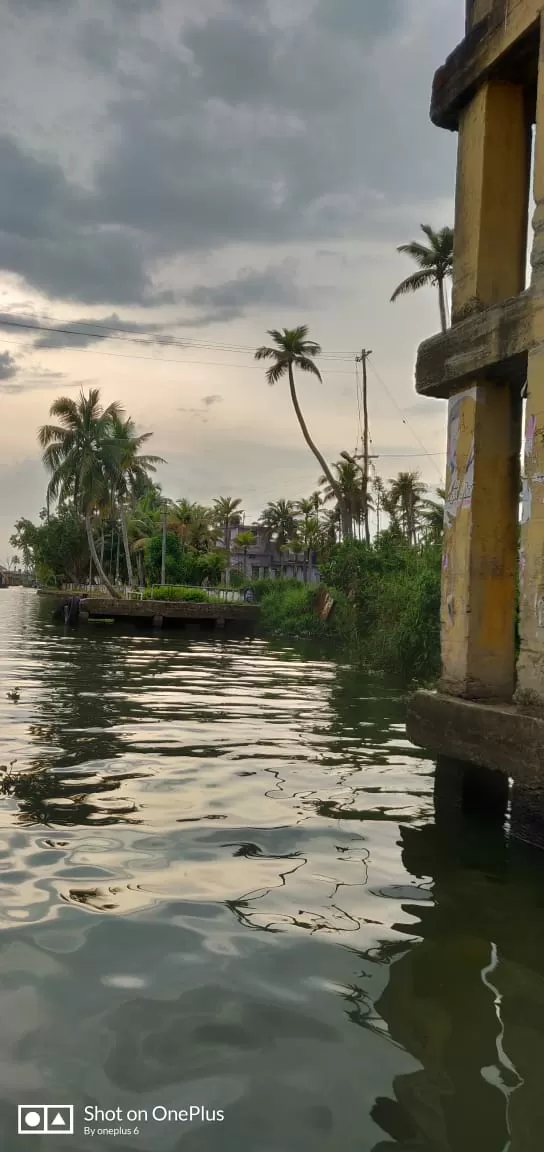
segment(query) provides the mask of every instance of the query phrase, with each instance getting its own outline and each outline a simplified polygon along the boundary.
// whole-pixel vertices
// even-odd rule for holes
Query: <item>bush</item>
[[[198,588],[175,586],[154,586],[151,588],[146,588],[143,593],[143,600],[180,601],[184,601],[200,603],[209,602],[212,598],[203,590]]]
[[[309,586],[294,580],[257,581],[256,596],[261,608],[260,627],[264,633],[296,639],[313,637],[317,638],[351,642],[356,632],[356,624],[354,610],[343,593],[336,589],[332,593],[336,605],[328,620],[323,620],[317,612],[317,598],[320,586]]]
[[[371,669],[399,675],[404,680],[411,678],[430,681],[438,674],[440,662],[440,611],[441,549],[436,544],[410,548],[401,537],[386,531],[371,546],[351,539],[335,547],[321,569],[323,585],[335,600],[334,610],[327,621],[321,620],[315,607],[319,587],[303,585],[296,581],[259,581],[252,584],[256,600],[261,604],[261,627],[264,632],[290,638],[315,637],[333,641],[350,658],[357,658]]]

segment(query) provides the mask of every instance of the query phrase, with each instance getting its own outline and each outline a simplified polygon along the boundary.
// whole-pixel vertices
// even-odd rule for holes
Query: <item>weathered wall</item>
[[[521,397],[510,381],[488,383],[476,375],[463,390],[450,396],[448,418],[448,452],[441,618],[443,689],[459,696],[509,698],[514,691],[514,628],[517,557],[517,504],[518,500]],[[523,289],[528,201],[529,137],[522,90],[514,85],[485,82],[462,113],[459,134],[456,200],[452,323],[519,293]]]

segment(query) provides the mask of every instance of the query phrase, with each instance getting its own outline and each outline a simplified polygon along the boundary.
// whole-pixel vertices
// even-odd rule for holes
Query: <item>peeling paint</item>
[[[524,479],[523,484],[521,502],[522,511],[521,518],[522,525],[528,523],[531,518],[532,504],[532,496],[531,489],[527,480],[528,479]]]
[[[528,421],[525,445],[525,454],[526,458],[532,455],[534,447],[534,441],[536,430],[536,416],[533,414]]]

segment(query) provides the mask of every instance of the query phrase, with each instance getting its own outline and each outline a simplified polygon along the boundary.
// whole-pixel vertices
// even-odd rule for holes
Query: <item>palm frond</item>
[[[302,371],[312,374],[318,378],[322,383],[322,375],[314,362],[306,356],[300,356],[302,357],[297,357],[296,362],[297,367]]]
[[[391,302],[395,302],[399,297],[415,292],[421,288],[433,282],[433,273],[429,270],[423,270],[414,273],[401,282],[395,290],[391,297]]]

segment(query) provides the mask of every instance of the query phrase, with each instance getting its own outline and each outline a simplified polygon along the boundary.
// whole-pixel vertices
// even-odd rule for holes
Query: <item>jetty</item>
[[[80,600],[80,618],[84,620],[109,619],[116,621],[124,621],[149,625],[154,628],[172,627],[195,627],[215,629],[252,624],[258,620],[260,610],[258,605],[226,600],[205,602],[148,600],[141,599],[118,599],[96,596],[91,596]]]

